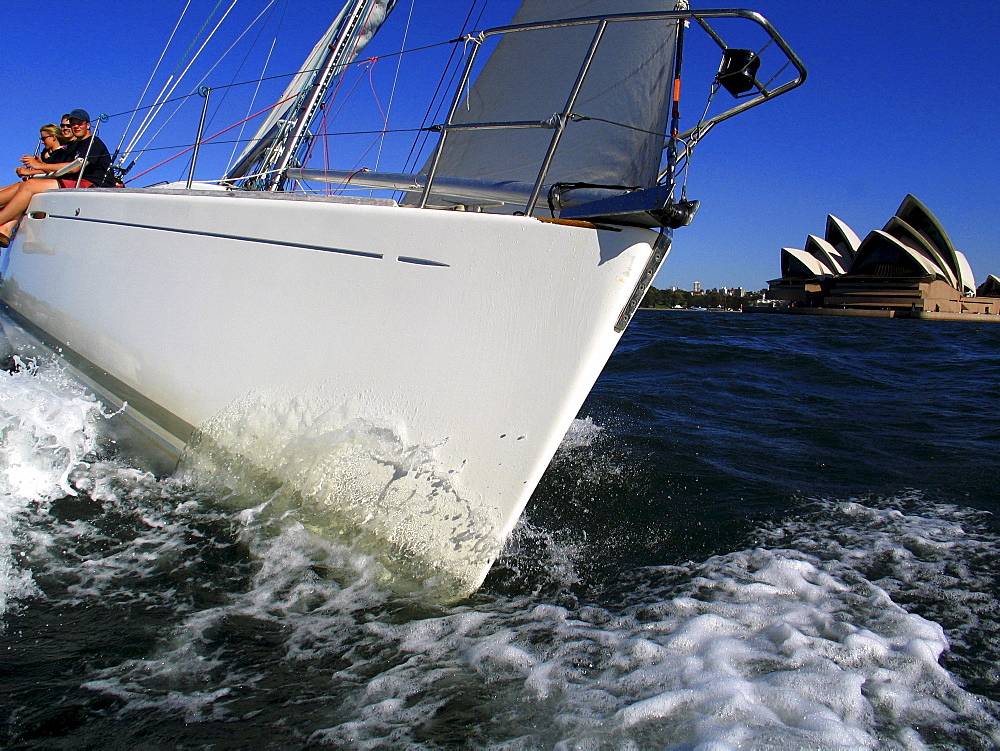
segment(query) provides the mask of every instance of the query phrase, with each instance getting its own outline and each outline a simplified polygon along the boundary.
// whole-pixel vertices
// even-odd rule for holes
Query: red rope
[[[348,184],[353,176],[367,170],[366,168],[360,166],[361,163],[387,131],[387,124],[388,116],[381,104],[374,84],[372,72],[379,57],[366,58],[368,79],[375,103],[378,108],[383,120],[383,126],[379,136],[377,136],[365,151],[360,154],[352,168],[351,176],[341,184],[335,191],[336,194],[343,190]],[[359,77],[358,82],[355,83],[355,88],[362,78]]]
[[[324,131],[316,135],[323,135],[324,149],[328,148],[327,139],[330,134],[326,131],[327,123],[331,123],[336,120],[342,110],[351,100],[357,87],[363,79],[364,71],[360,70],[357,78],[352,85],[350,89],[341,99],[338,107],[336,111],[330,114],[329,108],[340,94],[340,90],[346,80],[346,76],[341,76],[338,80],[334,89],[333,95],[327,100],[327,106],[324,111],[323,127]],[[309,158],[315,145],[315,139],[310,146],[306,156],[306,160]],[[328,184],[327,191],[328,196],[331,192],[336,193],[336,189],[331,188]],[[326,167],[329,168],[328,158]],[[361,161],[359,159],[355,166]]]
[[[382,133],[384,134],[386,131],[388,116],[381,104],[373,80],[373,70],[378,59],[377,57],[373,57],[366,60],[369,64],[367,69],[369,82],[373,97],[383,119],[383,128]]]
[[[324,165],[329,170],[329,157],[327,125],[328,120],[330,121],[335,120],[340,111],[349,99],[354,90],[353,86],[351,91],[345,98],[336,112],[329,118],[329,110],[324,107],[324,116],[321,124],[323,137]],[[332,95],[327,98],[327,105],[331,105],[338,95],[344,80],[346,76],[340,76],[337,82]],[[316,144],[315,138],[309,145],[306,153],[303,162],[307,162],[312,154]],[[369,9],[363,25],[368,24],[375,9],[374,3]],[[331,186],[327,185],[326,189],[328,196],[331,192]],[[368,60],[373,63],[378,58],[369,58]]]
[[[202,140],[200,143],[203,144],[264,113],[278,106],[295,98],[299,95],[295,94],[253,114]],[[178,157],[191,151],[199,144],[194,144],[175,154],[167,159],[140,173],[126,182],[129,183],[158,168]]]

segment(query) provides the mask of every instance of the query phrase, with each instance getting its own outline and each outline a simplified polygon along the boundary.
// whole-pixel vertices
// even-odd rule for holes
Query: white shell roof
[[[911,268],[914,274],[935,276],[947,282],[966,295],[975,295],[976,289],[973,271],[966,257],[956,250],[937,218],[912,194],[908,194],[883,230],[875,230],[861,241],[856,233],[842,220],[831,214],[827,216],[825,238],[808,234],[804,250],[782,247],[781,265],[782,275],[802,278],[834,276],[860,272],[877,261],[872,256],[890,249],[896,253],[894,262]]]
[[[817,258],[804,250],[791,248],[782,248],[782,277],[788,277],[792,276],[801,278],[810,276],[820,278],[834,275],[833,271]],[[798,274],[792,274],[792,270],[798,270]]]

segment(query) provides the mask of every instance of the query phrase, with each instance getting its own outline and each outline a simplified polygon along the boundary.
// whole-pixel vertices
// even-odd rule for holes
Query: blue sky
[[[760,0],[739,4],[764,14],[803,59],[810,74],[805,86],[715,128],[697,149],[689,178],[689,196],[703,202],[695,223],[676,232],[674,251],[654,283],[659,287],[738,286],[756,290],[778,275],[780,247],[803,247],[807,233],[822,234],[827,213],[837,214],[862,236],[886,222],[907,193],[915,194],[938,216],[957,248],[968,256],[978,281],[1000,270],[1000,244],[995,239],[1000,221],[999,53],[992,42],[1000,22],[1000,4],[992,0],[961,0],[947,4],[925,0],[883,0],[849,3],[820,0]],[[5,0],[5,134],[0,153],[11,179],[20,154],[34,151],[38,127],[75,107],[112,114],[133,108],[185,2],[169,0],[151,4],[94,0],[68,24],[48,24],[37,3]],[[328,23],[336,3],[279,0],[271,26],[281,14],[280,39],[268,71],[292,72]],[[418,1],[434,13],[430,24],[418,13],[408,33],[407,48],[450,36],[465,17],[469,3],[453,0]],[[685,74],[682,126],[691,126],[700,114],[715,63],[693,51]],[[413,79],[436,82],[426,69],[437,64],[428,59],[406,70],[393,103],[393,119],[422,116],[426,93]],[[194,99],[178,113],[154,144],[165,148],[192,141],[201,101]],[[256,77],[262,62],[233,54],[205,82],[213,87]],[[207,48],[204,58],[214,60],[266,0],[243,0],[231,17],[234,23]],[[210,134],[247,115],[247,104],[213,90]],[[233,147],[205,149],[197,177],[216,177]],[[183,179],[187,170],[182,157],[137,182]],[[388,83],[396,74],[394,64],[383,59],[377,64],[376,85],[386,84],[378,103],[388,107]],[[505,22],[511,0],[494,0],[478,27]],[[102,125],[102,137],[114,150],[127,118],[117,117]],[[355,76],[357,107],[372,104],[367,76]],[[405,28],[410,2],[399,0],[388,32]],[[178,150],[166,148],[143,157],[132,176]],[[192,0],[190,14],[204,17],[216,4],[215,0]],[[257,110],[277,95],[284,83],[273,83],[258,95]],[[363,163],[371,167],[379,147],[366,135],[356,139],[369,149]],[[402,145],[386,144],[383,168],[388,169]],[[379,41],[365,53],[383,55],[399,44]],[[193,91],[199,80],[191,76],[178,86],[177,94]],[[178,60],[168,55],[155,87]],[[52,62],[34,40],[43,35]],[[336,128],[355,114],[349,104]],[[196,30],[188,21],[178,36]],[[330,166],[353,167],[333,157]],[[707,63],[700,79],[694,65]],[[85,53],[74,54],[80,39]]]

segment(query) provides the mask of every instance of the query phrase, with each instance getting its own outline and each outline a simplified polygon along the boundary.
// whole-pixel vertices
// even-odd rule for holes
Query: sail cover
[[[579,115],[598,119],[568,123],[545,182],[578,182],[619,186],[651,186],[657,181],[668,114],[678,20],[614,22],[608,26],[572,111]],[[455,123],[545,121],[562,112],[593,39],[597,25],[585,25],[504,34],[456,114]],[[496,182],[534,182],[554,131],[550,129],[488,129],[448,133],[436,174]],[[674,3],[661,0],[525,0],[511,24],[517,24],[609,14],[671,10]]]

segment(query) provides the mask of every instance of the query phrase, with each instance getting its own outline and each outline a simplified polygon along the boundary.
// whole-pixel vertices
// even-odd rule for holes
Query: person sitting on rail
[[[75,140],[72,130],[72,127],[69,121],[70,115],[65,113],[61,118],[60,127],[63,137],[71,141]]]
[[[65,163],[69,157],[70,152],[67,148],[73,141],[72,136],[64,136],[62,126],[54,124],[47,124],[40,127],[40,140],[42,144],[42,153],[37,155],[38,159],[47,164]],[[19,186],[16,183],[0,191],[0,207],[4,206]],[[34,174],[42,174],[40,170],[33,170],[22,165],[15,169],[15,173],[23,179],[30,177]]]
[[[33,177],[0,190],[0,204],[4,204],[0,212],[0,247],[8,247],[13,229],[35,195],[55,188],[92,187],[113,187],[119,184],[113,172],[111,155],[104,143],[90,132],[90,115],[83,109],[75,109],[68,115],[75,140],[62,156],[65,161],[58,163],[47,163],[35,156],[25,155],[21,160],[24,166],[15,170],[21,177]],[[48,178],[43,176],[59,171],[67,167],[66,177]],[[84,160],[82,165],[72,165],[76,159]]]
[[[48,124],[40,127],[40,140],[43,146],[43,150],[39,157],[43,162],[50,164],[64,162],[66,154],[65,148],[73,140],[71,136],[63,136],[62,131],[60,126],[55,124]]]
[[[43,162],[52,164],[65,162],[70,152],[67,148],[74,140],[68,114],[62,116],[62,125],[49,124],[40,127],[40,140],[43,145],[43,150],[39,157]],[[0,190],[0,207],[3,207],[18,188],[18,184],[16,183]],[[25,179],[35,173],[29,168],[22,165],[15,168],[15,173]]]

